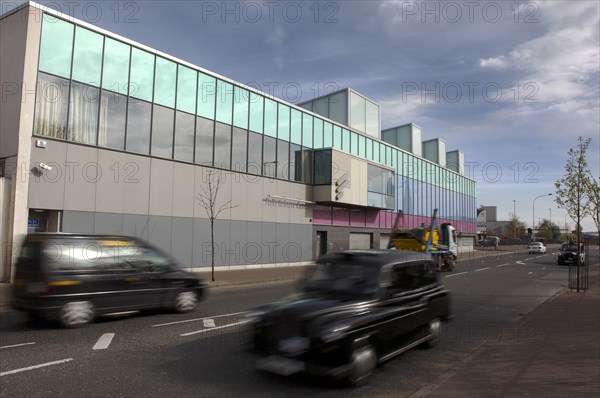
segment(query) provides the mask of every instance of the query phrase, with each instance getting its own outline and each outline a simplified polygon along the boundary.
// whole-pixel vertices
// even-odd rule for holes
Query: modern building
[[[458,151],[452,167],[446,165],[445,143],[432,149],[431,158],[422,156],[421,129],[414,125],[381,131],[379,105],[350,89],[340,92],[336,110],[320,98],[298,106],[275,98],[207,70],[32,2],[5,12],[0,19],[0,72],[2,87],[0,142],[0,240],[2,244],[1,280],[11,279],[11,267],[22,235],[32,230],[135,235],[154,243],[191,268],[198,269],[210,265],[210,221],[200,198],[216,175],[220,178],[216,207],[224,209],[215,220],[215,260],[218,267],[259,267],[304,264],[325,251],[385,246],[398,209],[403,212],[402,223],[407,228],[429,223],[434,207],[439,209],[440,221],[453,223],[469,248],[476,233],[476,183],[463,174],[464,155]],[[398,144],[411,141],[408,148]]]

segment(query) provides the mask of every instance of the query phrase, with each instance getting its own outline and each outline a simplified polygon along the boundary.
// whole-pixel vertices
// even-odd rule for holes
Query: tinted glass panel
[[[233,123],[234,125],[243,129],[248,129],[249,107],[250,94],[248,90],[243,89],[236,86],[235,88],[234,105],[234,118]]]
[[[290,162],[289,164],[290,180],[295,181],[301,181],[301,168],[300,170],[301,162],[301,147],[298,145],[290,144]]]
[[[109,38],[105,38],[104,58],[102,86],[103,88],[122,94],[127,94],[129,77],[130,46]]]
[[[71,105],[69,113],[69,135],[68,139],[72,141],[95,145],[98,125],[99,90],[97,88],[74,82],[71,87],[70,96]]]
[[[154,105],[152,121],[152,140],[151,155],[154,156],[166,158],[172,158],[173,144],[174,110],[162,106]]]
[[[295,109],[291,109],[291,136],[290,141],[295,144],[302,145],[302,112]]]
[[[287,106],[279,103],[278,108],[278,138],[283,140],[290,141],[290,108]]]
[[[342,129],[342,150],[348,152],[350,152],[350,133],[348,130],[344,129]]]
[[[366,101],[366,132],[373,135],[379,135],[379,106],[369,101]]]
[[[254,174],[261,174],[262,168],[262,135],[250,132],[248,138],[248,163],[247,172]]]
[[[268,98],[265,98],[264,125],[264,134],[273,137],[277,137],[277,121],[278,103]]]
[[[217,96],[216,119],[217,121],[228,124],[232,124],[233,102],[233,85],[229,83],[219,80],[217,80]]]
[[[275,177],[276,171],[276,139],[268,136],[264,136],[263,149],[263,171],[262,173],[264,176]]]
[[[157,56],[156,61],[156,69],[154,91],[154,102],[158,104],[173,108],[175,107],[175,101],[177,70],[177,64],[173,62]]]
[[[214,119],[215,112],[216,90],[216,79],[202,73],[198,73],[198,84],[197,115],[210,119]]]
[[[314,184],[331,184],[332,166],[332,160],[331,155],[332,155],[330,150],[325,150],[321,151],[315,151],[314,155],[315,159],[314,172]]]
[[[358,156],[358,134],[352,132],[351,135],[351,153],[356,156]]]
[[[213,152],[214,121],[199,117],[198,117],[196,119],[196,136],[195,163],[212,166]]]
[[[57,75],[68,78],[70,78],[74,30],[74,26],[70,23],[45,14],[44,13],[42,28],[41,42],[39,60],[39,69]]]
[[[76,28],[73,66],[72,77],[75,80],[98,87],[100,86],[103,46],[103,36],[78,26]]]
[[[363,157],[367,156],[366,155],[366,148],[365,150],[366,144],[366,138],[363,136],[359,136],[358,139],[358,156]]]
[[[122,150],[125,148],[125,133],[126,111],[127,101],[126,97],[106,90],[102,90],[101,96],[98,141],[98,145],[101,146]]]
[[[189,68],[180,65],[178,66],[177,89],[177,109],[194,114],[196,111],[196,104],[197,76],[197,72]]]
[[[366,131],[366,115],[365,117],[366,109],[366,100],[362,97],[356,94],[351,92],[350,98],[351,118],[350,122],[350,126],[362,132]]]
[[[143,101],[132,99],[130,97],[128,107],[126,146],[127,151],[145,154],[149,154],[150,142],[151,110],[151,104]]]
[[[176,112],[175,132],[174,159],[193,163],[194,159],[193,147],[194,149],[194,130],[195,116],[182,112]]]
[[[321,119],[315,118],[314,119],[314,148],[323,148],[323,122]]]
[[[342,129],[338,126],[333,125],[333,147],[339,150],[342,150]]]
[[[216,123],[215,135],[214,154],[214,166],[226,169],[230,168],[231,137],[232,131],[232,126],[220,123]]]
[[[309,148],[313,148],[313,116],[303,113],[303,121],[302,126],[303,136],[302,145]]]
[[[331,123],[325,122],[324,121],[323,143],[323,147],[325,148],[329,148],[333,146],[333,127]]]
[[[264,102],[264,98],[259,95],[254,93],[250,93],[250,122],[249,126],[250,130],[255,132],[262,133],[263,131],[263,120]]]
[[[289,179],[289,144],[287,141],[277,140],[277,178],[284,179]]]
[[[69,91],[69,84],[67,80],[52,76],[43,73],[39,73],[38,78],[38,87],[36,95],[36,106],[35,113],[34,134],[62,139],[66,139],[67,122],[67,118]]]
[[[131,58],[131,68],[129,94],[131,96],[148,101],[152,101],[154,74],[154,55],[148,53],[139,49],[133,48]]]
[[[232,169],[236,171],[246,172],[247,168],[247,148],[248,134],[247,130],[235,127],[233,128],[232,149]]]
[[[370,160],[373,160],[373,140],[369,139],[367,139],[366,142],[366,158]]]

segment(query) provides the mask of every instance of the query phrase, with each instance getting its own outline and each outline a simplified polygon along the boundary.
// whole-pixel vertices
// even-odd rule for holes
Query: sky
[[[445,141],[447,150],[461,149],[465,155],[465,174],[477,181],[477,205],[497,206],[498,220],[507,220],[513,211],[529,226],[543,218],[573,229],[575,223],[555,203],[552,196],[535,198],[555,191],[554,182],[563,176],[569,148],[576,148],[578,136],[592,138],[587,158],[592,175],[600,179],[600,83],[599,2],[594,0],[570,1],[540,0],[528,1],[175,1],[38,1],[54,9],[293,103],[299,103],[349,86],[380,105],[382,129],[413,122],[423,129],[423,140],[439,138]],[[23,1],[2,1],[2,13]],[[585,231],[597,230],[589,216],[582,224]]]

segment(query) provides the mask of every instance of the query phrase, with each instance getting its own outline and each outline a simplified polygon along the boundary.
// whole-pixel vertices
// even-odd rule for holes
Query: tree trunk
[[[210,220],[211,224],[211,276],[213,283],[215,280],[215,276],[214,255],[214,228],[214,220],[212,219]]]

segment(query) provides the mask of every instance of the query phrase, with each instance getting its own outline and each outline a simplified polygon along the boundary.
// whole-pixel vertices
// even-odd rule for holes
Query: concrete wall
[[[6,231],[1,243],[3,247],[13,247],[20,241],[20,237],[27,232],[28,208],[17,204],[27,203],[28,187],[27,181],[20,176],[21,171],[31,169],[30,156],[31,135],[35,103],[35,89],[42,16],[41,10],[30,7],[24,7],[13,13],[7,15],[0,20],[0,81],[2,85],[2,98],[0,102],[0,158],[9,158],[7,165],[7,177],[11,179],[8,217],[4,218],[0,227]],[[2,273],[2,280],[11,279],[10,268],[16,250],[9,250],[7,255],[3,256]]]

